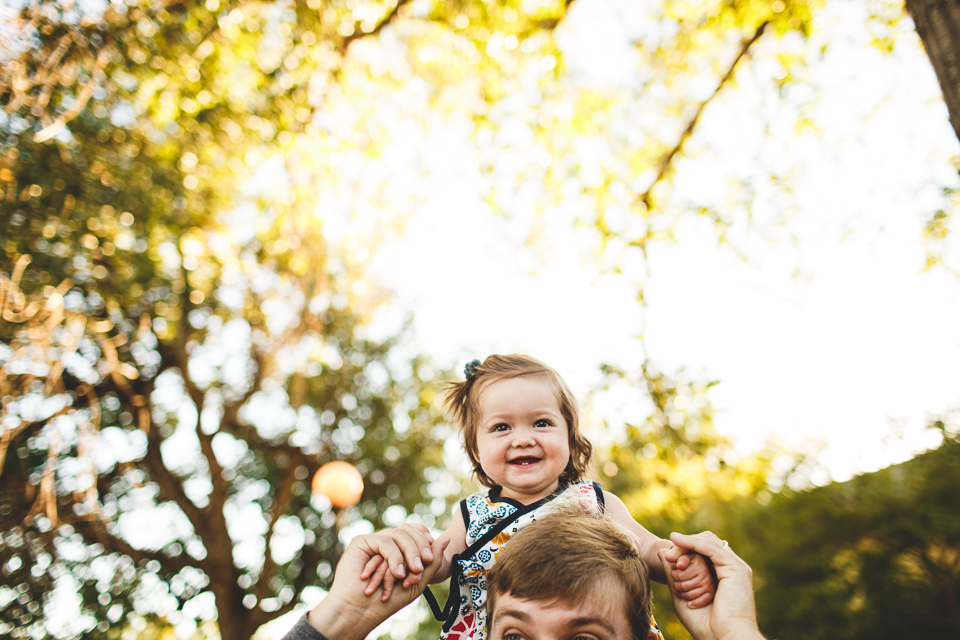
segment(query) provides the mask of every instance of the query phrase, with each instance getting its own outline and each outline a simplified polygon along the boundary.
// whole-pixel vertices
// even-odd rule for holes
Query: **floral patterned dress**
[[[484,640],[486,628],[486,597],[487,593],[486,574],[494,565],[496,558],[509,539],[524,527],[564,504],[574,503],[587,513],[601,513],[603,509],[603,493],[598,483],[586,481],[568,485],[562,485],[552,494],[530,505],[524,505],[512,499],[500,497],[493,492],[475,494],[461,501],[460,508],[466,527],[466,550],[454,557],[449,598],[442,610],[428,589],[425,594],[437,619],[444,622],[441,640]]]

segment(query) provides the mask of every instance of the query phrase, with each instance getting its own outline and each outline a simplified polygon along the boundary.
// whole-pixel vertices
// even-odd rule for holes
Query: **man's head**
[[[575,511],[563,510],[546,516],[526,527],[505,546],[487,577],[488,639],[499,640],[512,636],[535,640],[574,636],[578,633],[595,636],[601,640],[646,640],[651,637],[651,600],[648,569],[629,536],[612,520]]]

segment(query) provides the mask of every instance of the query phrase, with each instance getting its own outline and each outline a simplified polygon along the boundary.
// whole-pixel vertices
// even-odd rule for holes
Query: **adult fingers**
[[[430,550],[434,560],[427,565],[424,571],[422,578],[425,582],[429,582],[444,564],[444,552],[451,542],[450,538],[446,536],[442,536],[432,541],[430,546]]]
[[[691,549],[681,546],[675,544],[669,549],[666,557],[671,562],[678,564],[679,569],[685,569],[695,559],[696,555]],[[711,532],[706,531],[695,535],[699,536],[703,536],[709,539],[721,540]]]
[[[406,526],[387,530],[365,536],[365,542],[373,553],[383,556],[393,576],[401,579],[406,577],[408,567],[411,571],[418,572],[423,571],[423,564],[420,558],[421,548],[430,546],[422,532],[415,528]]]
[[[671,534],[671,539],[676,545],[696,551],[712,562],[714,570],[714,574],[718,580],[729,579],[742,582],[746,585],[752,583],[752,570],[727,544],[712,533],[706,532],[694,535]]]
[[[432,557],[436,557],[437,561],[428,563],[423,573],[409,573],[403,581],[402,585],[404,589],[408,589],[417,585],[422,582],[426,585],[442,564],[443,552],[450,542],[449,538],[441,538],[433,542],[430,549]]]
[[[677,546],[672,550],[679,549],[679,553],[685,553],[689,551],[695,551],[708,558],[715,561],[715,557],[728,558],[735,556],[718,536],[709,531],[705,531],[697,534],[689,535],[677,533],[671,533],[670,540]],[[680,554],[675,554],[677,558]]]
[[[422,524],[408,523],[400,526],[400,529],[405,531],[419,544],[419,554],[424,564],[434,561],[434,557],[431,546],[435,540],[429,529]]]

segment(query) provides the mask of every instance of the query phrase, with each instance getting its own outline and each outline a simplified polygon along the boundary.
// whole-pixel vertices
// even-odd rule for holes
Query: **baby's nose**
[[[532,434],[523,432],[517,432],[513,441],[513,445],[517,447],[525,447],[534,446],[536,443],[534,438]]]

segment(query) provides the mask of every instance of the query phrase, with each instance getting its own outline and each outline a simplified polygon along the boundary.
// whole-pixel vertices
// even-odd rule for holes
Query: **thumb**
[[[449,537],[445,536],[441,536],[431,543],[431,549],[434,559],[425,569],[422,578],[424,577],[423,584],[428,583],[440,568],[444,560],[444,551],[451,541]]]
[[[668,586],[674,598],[676,598],[676,592],[674,586],[674,578],[673,574],[674,566],[666,557],[669,551],[668,549],[660,549],[658,553]]]

